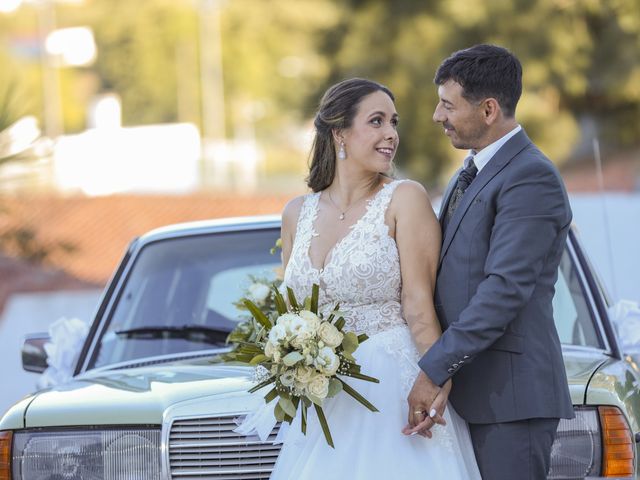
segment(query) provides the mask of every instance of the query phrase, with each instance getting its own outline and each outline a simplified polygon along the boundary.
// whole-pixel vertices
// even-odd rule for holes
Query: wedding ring
[[[414,411],[414,414],[418,414],[423,415],[425,414],[425,412],[421,410],[416,410],[418,411]]]

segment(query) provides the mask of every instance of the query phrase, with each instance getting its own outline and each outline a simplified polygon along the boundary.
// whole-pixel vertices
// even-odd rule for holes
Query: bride
[[[316,130],[307,182],[313,193],[293,199],[284,209],[282,224],[282,247],[286,286],[291,287],[299,299],[307,296],[313,283],[320,284],[320,308],[330,309],[338,302],[346,320],[345,329],[370,336],[354,353],[364,373],[380,380],[378,384],[347,378],[348,383],[378,408],[379,412],[372,412],[344,393],[325,401],[323,406],[336,448],[328,447],[314,411],[309,411],[307,435],[301,433],[299,415],[285,433],[281,452],[271,479],[323,479],[341,477],[352,479],[422,478],[456,480],[480,479],[466,424],[449,405],[445,410],[450,383],[443,388],[437,400],[436,417],[440,423],[424,435],[407,436],[402,433],[423,420],[429,412],[407,410],[407,396],[419,371],[417,361],[441,333],[432,300],[441,238],[440,226],[432,210],[426,191],[416,182],[394,180],[388,176],[398,145],[398,116],[391,91],[373,81],[355,78],[335,84],[323,96],[314,122]]]

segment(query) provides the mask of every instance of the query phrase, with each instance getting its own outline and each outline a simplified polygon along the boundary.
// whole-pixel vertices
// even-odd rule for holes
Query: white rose
[[[300,382],[296,381],[294,381],[294,390],[296,395],[299,396],[306,396],[307,392],[307,384]]]
[[[272,358],[275,352],[276,348],[273,343],[270,342],[272,341],[267,341],[265,345],[264,352],[264,353],[267,357]]]
[[[327,397],[329,385],[329,379],[322,375],[316,375],[307,386],[307,391],[312,395],[320,399],[323,399]]]
[[[318,316],[312,312],[307,310],[300,310],[299,315],[306,323],[309,329],[314,333],[315,333],[320,325],[320,320]]]
[[[324,343],[330,347],[337,347],[342,343],[344,335],[332,324],[328,322],[322,322],[318,330],[319,337]]]
[[[269,286],[263,283],[255,282],[249,286],[248,291],[248,298],[256,304],[260,305],[264,304],[270,293],[270,289]]]
[[[296,368],[295,376],[296,381],[301,384],[305,384],[309,383],[312,378],[313,374],[313,369],[301,365]]]
[[[291,387],[294,385],[294,381],[296,376],[294,370],[290,369],[286,371],[280,376],[280,382],[286,387]]]
[[[269,332],[268,340],[274,344],[278,344],[285,340],[287,335],[286,329],[284,325],[278,324],[272,328]]]
[[[279,349],[276,349],[273,354],[273,356],[272,358],[275,363],[280,363],[282,357],[281,353]]]
[[[339,357],[335,353],[332,348],[328,347],[323,347],[318,353],[315,359],[314,363],[317,369],[323,373],[327,375],[333,375],[337,372],[340,362]]]
[[[304,320],[299,317],[298,316],[297,320],[291,323],[291,334],[293,337],[291,342],[294,347],[299,348],[303,348],[305,343],[312,339],[315,335],[314,331],[310,328]]]
[[[290,313],[285,313],[277,318],[276,322],[276,326],[280,326],[284,328],[287,334],[290,335],[293,323],[301,321],[298,316],[294,314]]]

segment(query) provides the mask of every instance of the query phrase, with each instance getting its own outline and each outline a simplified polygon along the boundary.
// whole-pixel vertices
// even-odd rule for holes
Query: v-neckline
[[[314,237],[320,235],[316,232],[315,223],[316,223],[319,211],[319,201],[322,192],[317,192],[313,215],[311,219],[311,234],[309,237],[309,243],[306,250],[307,257],[311,268],[315,271],[322,273],[332,261],[336,250],[356,229],[358,225],[362,222],[369,212],[372,204],[385,189],[388,185],[393,184],[395,180],[385,183],[382,186],[371,198],[366,201],[366,207],[364,213],[354,222],[348,227],[348,231],[331,246],[323,260],[323,265],[319,268],[314,265],[311,253],[311,243]]]

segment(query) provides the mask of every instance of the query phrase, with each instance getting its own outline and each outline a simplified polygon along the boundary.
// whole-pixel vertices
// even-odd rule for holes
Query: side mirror
[[[47,354],[44,348],[45,344],[50,341],[50,337],[48,333],[36,333],[34,334],[30,334],[25,337],[21,351],[23,369],[30,372],[39,373],[43,373],[48,367],[47,358]]]

